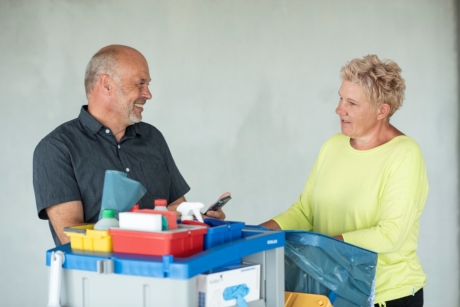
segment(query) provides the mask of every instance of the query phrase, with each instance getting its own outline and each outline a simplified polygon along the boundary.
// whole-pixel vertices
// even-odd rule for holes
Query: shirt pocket
[[[170,176],[168,171],[166,167],[162,161],[153,161],[151,162],[146,162],[140,163],[141,169],[144,176],[145,187],[147,190],[146,196],[150,196],[149,204],[152,204],[155,199],[161,198],[169,200],[170,180]]]

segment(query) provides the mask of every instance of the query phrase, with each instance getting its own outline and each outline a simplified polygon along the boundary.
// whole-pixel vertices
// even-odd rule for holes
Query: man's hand
[[[210,210],[205,213],[207,214],[202,216],[206,217],[209,217],[221,220],[224,220],[226,216],[224,212],[223,212],[221,208],[220,208],[216,211],[212,211]]]
[[[202,214],[203,218],[215,218],[220,220],[224,220],[226,216],[224,212],[223,212],[221,208],[220,208],[216,211],[209,211],[205,214],[207,215]],[[167,206],[168,211],[176,211],[176,217],[177,219],[181,219],[181,213],[177,211],[177,208],[181,203],[186,201],[185,197],[181,197],[175,201]]]
[[[62,245],[70,242],[70,238],[62,231],[66,227],[70,227],[84,224],[84,218],[82,202],[80,201],[73,201],[54,205],[50,207],[46,208],[46,212]]]
[[[224,220],[226,216],[224,212],[223,212],[221,208],[230,200],[231,200],[231,196],[230,192],[225,192],[225,193],[221,195],[215,203],[211,205],[207,211],[203,215],[202,213],[203,218],[209,217],[221,220]],[[213,206],[218,205],[218,209],[216,210],[210,210]]]
[[[167,206],[168,211],[175,211],[176,213],[176,219],[179,220],[181,219],[181,214],[178,210],[177,212],[177,208],[181,203],[186,201],[185,197],[183,196],[181,197],[175,201],[171,203]]]

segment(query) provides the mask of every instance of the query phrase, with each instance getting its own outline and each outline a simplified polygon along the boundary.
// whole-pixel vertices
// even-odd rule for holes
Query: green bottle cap
[[[112,209],[104,209],[102,213],[102,218],[114,218],[115,214],[115,211]]]

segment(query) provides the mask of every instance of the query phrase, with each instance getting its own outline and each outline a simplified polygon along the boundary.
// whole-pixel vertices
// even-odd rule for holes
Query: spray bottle
[[[193,216],[194,214],[197,219],[197,220],[201,222],[202,223],[204,222],[201,215],[200,209],[204,207],[204,204],[196,202],[183,202],[177,207],[177,211],[179,211],[182,215],[181,221],[188,220],[193,220]],[[190,213],[193,212],[193,215]]]

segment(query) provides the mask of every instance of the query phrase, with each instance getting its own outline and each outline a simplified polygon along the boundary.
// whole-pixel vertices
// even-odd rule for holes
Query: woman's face
[[[348,81],[343,81],[339,91],[340,98],[338,107],[336,109],[336,113],[340,116],[341,130],[343,134],[353,139],[364,139],[369,136],[371,136],[377,127],[378,108],[375,109],[371,108],[370,104],[361,86]]]

